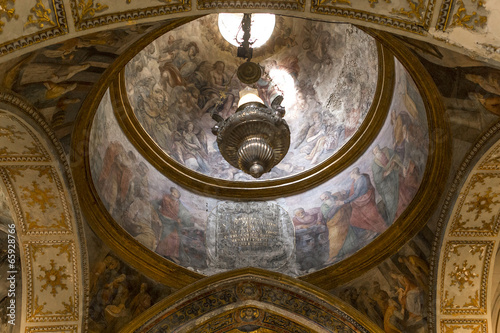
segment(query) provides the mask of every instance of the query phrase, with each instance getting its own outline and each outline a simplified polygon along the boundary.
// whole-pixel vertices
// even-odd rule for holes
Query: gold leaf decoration
[[[454,263],[454,270],[449,273],[451,280],[451,286],[458,285],[458,289],[462,292],[465,287],[465,284],[469,284],[469,286],[474,286],[474,278],[479,277],[474,271],[477,265],[468,265],[467,260],[465,260],[461,266]]]
[[[24,26],[33,25],[38,25],[39,28],[44,28],[46,24],[53,26],[56,26],[56,23],[51,19],[50,15],[52,11],[48,8],[45,7],[41,0],[37,0],[37,2],[35,6],[30,9],[34,13],[35,17],[31,14],[28,16],[27,21]]]
[[[77,6],[79,10],[77,14],[78,16],[78,22],[82,21],[82,20],[87,18],[91,18],[95,16],[96,12],[100,12],[104,10],[110,8],[106,5],[101,5],[103,4],[96,2],[94,5],[94,0],[79,0]]]
[[[4,137],[8,139],[11,143],[15,143],[17,139],[18,140],[22,139],[23,137],[26,133],[21,131],[16,131],[16,127],[12,125],[7,125],[9,126],[0,126],[0,137]]]
[[[15,0],[0,0],[0,17],[7,17],[8,22],[9,21],[13,18],[18,20],[18,16],[15,12],[15,8],[9,8],[9,3],[15,4]],[[0,33],[3,32],[3,28],[5,24],[6,23],[0,20]]]
[[[416,18],[419,22],[423,22],[424,19],[423,14],[425,10],[425,7],[424,0],[418,0],[418,4],[410,0],[407,0],[408,6],[410,7],[409,9],[401,8],[399,10],[395,8],[392,9],[391,13],[405,16],[409,18]]]
[[[331,4],[335,4],[337,3],[342,4],[346,4],[351,5],[351,2],[348,0],[320,0],[320,4],[330,3]]]
[[[39,184],[35,181],[32,181],[32,188],[22,186],[21,189],[25,192],[21,195],[22,199],[27,201],[27,206],[30,207],[38,206],[42,212],[46,212],[48,208],[56,207],[54,200],[56,197],[52,192],[52,188],[41,188]]]
[[[450,27],[456,26],[465,28],[473,31],[476,26],[484,27],[488,19],[484,16],[479,16],[476,11],[471,12],[473,13],[468,13],[463,0],[460,0],[457,2],[459,5],[457,12],[453,15],[452,20]],[[477,8],[482,7],[483,2],[478,3]]]
[[[58,314],[62,314],[73,313],[74,311],[74,305],[71,295],[69,298],[69,303],[67,303],[63,301],[62,304],[64,308],[64,309],[62,310],[54,311]]]
[[[468,296],[469,300],[469,302],[466,302],[463,306],[465,307],[478,308],[480,307],[479,300],[479,291],[477,290],[476,289],[475,296]]]
[[[442,303],[442,308],[457,308],[457,305],[454,304],[455,298],[455,296],[449,298],[449,292],[447,291],[445,291],[445,296]]]
[[[369,0],[370,6],[370,7],[374,8],[375,6],[378,2],[378,0]],[[391,0],[383,0],[387,3],[391,3]]]
[[[56,269],[56,264],[52,258],[50,264],[51,268],[46,268],[39,265],[40,269],[45,273],[45,275],[41,275],[37,278],[41,281],[45,281],[45,284],[41,286],[41,290],[46,290],[50,286],[51,290],[52,289],[50,293],[54,296],[56,296],[58,286],[62,290],[68,290],[67,286],[64,282],[63,284],[63,280],[71,276],[63,272],[66,270],[66,266],[62,266]]]
[[[39,303],[38,294],[35,298],[34,307],[33,316],[41,315],[45,315],[52,314],[52,312],[47,310],[48,311],[44,311],[44,308],[47,303],[46,302],[42,302],[44,303],[40,305]]]
[[[477,193],[473,193],[473,199],[470,201],[464,204],[469,207],[466,212],[476,212],[475,219],[476,220],[485,212],[491,213],[492,211],[491,206],[500,203],[500,200],[494,200],[500,193],[494,193],[491,187],[488,187],[486,193],[484,194]]]

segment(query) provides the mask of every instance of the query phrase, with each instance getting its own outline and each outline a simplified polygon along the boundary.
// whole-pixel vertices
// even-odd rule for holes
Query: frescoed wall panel
[[[428,312],[427,295],[429,291],[429,266],[428,259],[431,249],[432,233],[429,229],[425,228],[397,253],[367,273],[341,287],[335,289],[331,292],[364,314],[386,332],[404,331],[410,333],[428,332]]]
[[[350,139],[360,126],[371,107],[378,81],[378,55],[375,40],[353,26],[328,24],[277,16],[273,36],[262,46],[255,49],[252,61],[260,65],[263,72],[261,79],[253,86],[268,107],[279,94],[284,97],[282,104],[286,109],[285,119],[291,130],[292,144],[284,160],[269,173],[264,174],[259,180],[275,179],[290,176],[312,168],[334,154]],[[137,55],[126,67],[125,75],[127,92],[136,117],[144,129],[165,153],[179,163],[195,171],[219,179],[241,181],[254,181],[252,177],[229,165],[221,156],[211,129],[216,123],[211,117],[214,113],[226,118],[235,112],[239,99],[239,92],[247,86],[237,79],[236,70],[245,60],[235,56],[238,49],[222,38],[217,28],[217,15],[211,15],[178,28],[160,37]]]
[[[397,84],[389,115],[377,139],[354,165],[331,180],[304,194],[269,201],[287,212],[295,228],[295,239],[288,240],[295,245],[294,260],[285,260],[277,271],[296,276],[317,270],[347,258],[386,230],[402,213],[417,191],[425,169],[428,143],[425,112],[422,101],[413,83],[399,63],[396,67]],[[143,159],[127,140],[117,124],[112,108],[109,93],[105,94],[95,118],[91,136],[91,153],[90,158],[95,187],[105,207],[122,227],[146,247],[169,260],[200,273],[209,275],[229,269],[240,268],[237,264],[228,264],[223,269],[216,267],[207,255],[206,248],[213,251],[210,235],[213,221],[208,217],[222,204],[218,200],[194,194],[165,178]],[[245,212],[244,221],[259,217],[261,212]],[[253,265],[270,268],[265,259]],[[243,205],[233,201],[234,206],[244,212]],[[233,249],[238,254],[236,242]]]

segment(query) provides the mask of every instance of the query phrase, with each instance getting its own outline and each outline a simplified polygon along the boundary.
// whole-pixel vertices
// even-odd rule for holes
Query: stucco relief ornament
[[[8,21],[9,21],[13,18],[17,20],[19,16],[15,13],[15,8],[8,8],[10,3],[14,4],[16,0],[0,0],[0,17],[6,16]],[[6,23],[0,20],[0,33],[3,32],[3,27]]]
[[[268,269],[279,269],[286,266],[292,259],[294,248],[294,231],[292,222],[288,214],[283,208],[276,204],[265,202],[248,202],[244,203],[232,202],[220,202],[208,217],[207,226],[207,250],[210,261],[210,267],[223,270],[247,267],[258,267]]]
[[[41,285],[41,290],[46,290],[49,286],[51,289],[50,293],[54,296],[56,296],[58,286],[62,290],[67,290],[67,284],[63,283],[63,280],[71,276],[64,273],[66,270],[66,266],[62,266],[56,269],[56,264],[52,258],[50,264],[50,268],[40,266],[41,271],[43,271],[44,275],[41,275],[37,278],[41,281],[45,281],[45,284]]]

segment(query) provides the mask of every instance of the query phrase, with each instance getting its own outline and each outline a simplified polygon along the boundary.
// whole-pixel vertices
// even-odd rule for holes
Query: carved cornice
[[[206,0],[197,0],[197,8],[202,10],[223,8],[226,9],[267,9],[293,11],[304,11],[305,5],[305,0],[282,0],[272,1],[250,0],[243,1],[237,0],[220,0],[216,1]]]
[[[191,0],[180,0],[168,1],[167,5],[134,9],[126,11],[114,12],[109,13],[109,8],[106,4],[95,3],[91,0],[90,5],[81,0],[70,0],[71,10],[72,16],[77,30],[85,30],[89,29],[121,22],[128,22],[146,18],[161,16],[177,13],[191,11]]]
[[[327,5],[327,1],[317,0],[312,0],[311,5],[311,12],[326,15],[330,15],[344,17],[381,25],[423,35],[428,31],[432,17],[432,15],[436,0],[429,0],[425,7],[423,16],[419,22],[411,21],[413,20],[399,18],[378,13],[361,10],[347,7],[343,3],[337,4],[335,0],[333,4]]]
[[[245,308],[253,308],[265,312],[278,314],[282,317],[296,323],[321,331],[331,332],[340,330],[344,332],[381,332],[381,330],[363,315],[353,308],[337,298],[313,286],[303,282],[280,274],[267,271],[261,269],[247,268],[216,275],[199,281],[175,293],[161,301],[136,318],[125,327],[121,332],[146,332],[157,329],[168,330],[168,324],[171,319],[175,320],[178,329],[180,325],[190,331],[202,324],[210,322],[211,318],[220,314],[230,314]],[[190,311],[192,305],[196,307],[196,302],[202,302],[203,306],[199,311]],[[218,332],[217,329],[210,332]]]

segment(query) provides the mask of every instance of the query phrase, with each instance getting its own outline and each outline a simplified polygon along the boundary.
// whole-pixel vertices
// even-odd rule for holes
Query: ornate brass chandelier
[[[259,97],[257,90],[247,87],[240,94],[239,106],[234,114],[224,119],[215,111],[211,116],[217,123],[212,129],[213,134],[217,136],[217,144],[222,155],[229,164],[256,178],[269,171],[282,160],[288,151],[290,144],[290,130],[284,118],[285,108],[281,106],[282,96],[275,97],[268,108]],[[244,14],[241,26],[244,32],[243,39],[238,50],[238,57],[244,58],[248,61],[239,66],[237,76],[242,83],[252,84],[258,81],[261,76],[260,66],[250,61],[252,54],[250,39],[251,14]]]

